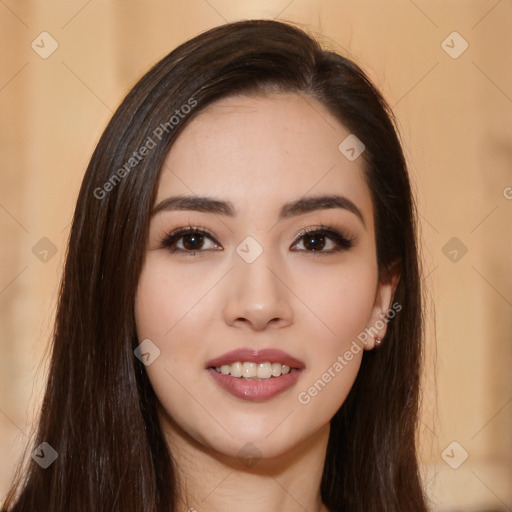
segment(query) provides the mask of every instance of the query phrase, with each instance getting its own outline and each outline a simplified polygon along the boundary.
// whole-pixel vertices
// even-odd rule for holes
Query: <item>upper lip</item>
[[[305,365],[304,363],[282,350],[270,348],[263,349],[245,348],[233,350],[211,360],[206,363],[206,368],[215,367],[219,367],[223,365],[229,365],[236,362],[253,362],[257,363],[274,362],[278,362],[288,366],[291,368],[304,369]]]

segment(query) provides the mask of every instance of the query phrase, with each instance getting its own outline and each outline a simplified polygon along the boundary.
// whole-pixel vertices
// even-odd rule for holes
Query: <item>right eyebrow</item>
[[[217,214],[233,217],[236,215],[235,208],[231,202],[218,200],[203,196],[172,196],[163,200],[152,210],[151,214],[152,216],[162,211],[185,210],[193,210],[201,212]]]

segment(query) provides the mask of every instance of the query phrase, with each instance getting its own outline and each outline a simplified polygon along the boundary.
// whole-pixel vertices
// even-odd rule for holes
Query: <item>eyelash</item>
[[[313,228],[308,228],[300,231],[297,238],[293,244],[295,245],[308,235],[321,235],[325,236],[335,243],[337,247],[333,249],[325,251],[317,251],[301,249],[297,252],[308,252],[315,255],[330,254],[336,253],[353,247],[355,238],[350,236],[345,235],[336,229],[325,225],[321,225]],[[161,243],[161,247],[166,249],[172,253],[183,253],[189,256],[194,256],[198,253],[205,252],[212,249],[187,250],[175,247],[175,243],[180,239],[189,234],[198,234],[209,237],[215,244],[219,245],[212,235],[206,229],[199,227],[190,226],[185,228],[180,228],[165,236]]]

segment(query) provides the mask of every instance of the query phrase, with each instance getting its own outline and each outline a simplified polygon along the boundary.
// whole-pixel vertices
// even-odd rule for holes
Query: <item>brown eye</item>
[[[180,252],[191,255],[194,255],[198,252],[204,252],[210,250],[219,250],[220,246],[215,242],[212,236],[207,233],[207,231],[201,228],[182,228],[166,236],[160,245],[164,248],[167,248],[171,253]]]
[[[196,250],[201,248],[204,243],[204,236],[201,234],[193,233],[182,236],[183,241],[183,245],[186,250]]]
[[[332,228],[314,229],[308,230],[300,232],[300,237],[293,247],[297,247],[301,242],[304,248],[300,248],[297,250],[306,252],[327,253],[327,254],[349,249],[353,246],[353,239],[345,236],[338,231]]]
[[[319,233],[314,233],[310,235],[309,234],[303,237],[303,241],[304,247],[308,250],[316,251],[321,250],[325,247],[326,243],[326,238],[323,234]]]

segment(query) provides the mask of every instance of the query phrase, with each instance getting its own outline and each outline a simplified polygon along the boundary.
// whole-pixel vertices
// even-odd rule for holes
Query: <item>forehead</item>
[[[337,148],[351,133],[315,99],[307,95],[286,93],[274,93],[259,97],[237,96],[219,100],[198,113],[181,132],[169,152],[162,170],[157,195],[157,202],[170,195],[179,194],[207,195],[232,201],[240,211],[253,209],[253,213],[278,209],[283,203],[303,196],[338,193],[347,196],[365,212],[365,217],[371,216],[372,207],[370,193],[364,177],[364,161],[361,156],[352,162]]]

